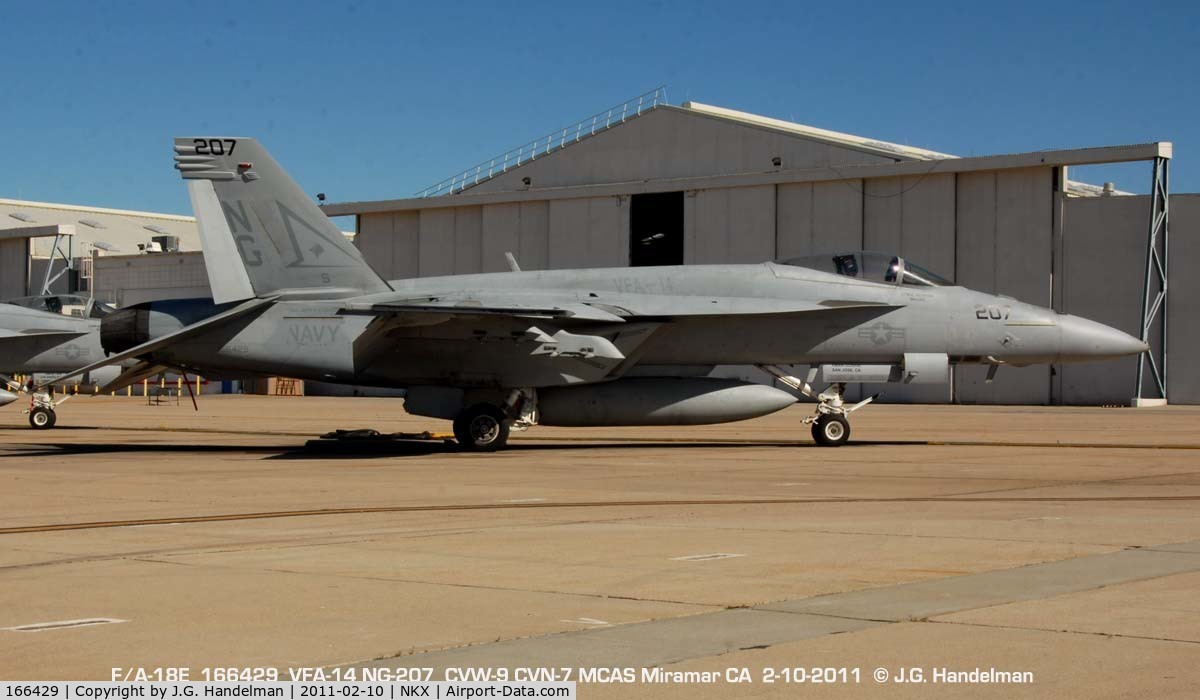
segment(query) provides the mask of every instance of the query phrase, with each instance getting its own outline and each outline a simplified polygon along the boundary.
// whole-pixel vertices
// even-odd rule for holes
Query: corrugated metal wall
[[[1064,215],[1064,239],[1061,272],[1064,311],[1094,319],[1139,336],[1150,200],[1148,196],[1123,196],[1067,200]],[[1169,366],[1168,399],[1173,403],[1200,403],[1200,363],[1194,362],[1195,350],[1200,344],[1200,278],[1193,273],[1191,262],[1200,260],[1200,195],[1176,195],[1171,197],[1171,259],[1170,291],[1166,308],[1169,326],[1168,349]],[[1135,357],[1105,363],[1063,366],[1058,379],[1063,402],[1087,404],[1126,403],[1134,393]]]

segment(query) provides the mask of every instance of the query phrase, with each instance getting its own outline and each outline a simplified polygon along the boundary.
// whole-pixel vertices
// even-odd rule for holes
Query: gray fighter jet
[[[843,445],[851,435],[846,417],[872,399],[851,405],[843,400],[847,382],[947,382],[951,363],[1026,364],[1099,360],[1143,352],[1147,345],[1123,332],[1085,319],[954,285],[898,256],[854,253],[759,264],[530,271],[384,281],[254,139],[204,137],[175,140],[176,165],[189,187],[218,309],[199,323],[156,303],[118,311],[104,319],[107,363],[138,357],[143,365],[163,365],[202,372],[261,373],[359,385],[407,388],[405,407],[409,413],[453,420],[456,439],[467,450],[494,450],[504,446],[511,430],[535,425],[588,426],[703,424],[740,420],[775,412],[796,402],[796,393],[817,399],[811,433],[823,445]],[[714,365],[754,365],[766,369],[793,390],[705,376]],[[805,378],[790,376],[788,365],[810,365]]]
[[[100,319],[112,310],[107,305],[74,295],[47,295],[10,300],[0,304],[0,372],[28,374],[66,372],[86,362],[105,357],[100,338]],[[54,406],[57,402],[47,395],[34,394],[28,412],[31,425],[36,428],[51,428],[55,422]],[[0,407],[16,401],[25,388],[12,381],[10,376],[0,374]],[[102,373],[115,375],[115,371]]]

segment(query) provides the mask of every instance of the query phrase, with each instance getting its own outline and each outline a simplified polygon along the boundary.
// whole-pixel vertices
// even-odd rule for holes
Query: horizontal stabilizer
[[[0,340],[7,338],[28,338],[32,337],[43,338],[51,338],[65,340],[86,335],[88,331],[78,331],[27,329],[20,331],[15,331],[8,329],[0,329]]]
[[[170,368],[160,365],[142,361],[122,371],[119,375],[99,389],[100,393],[118,391],[168,370]]]
[[[200,334],[232,320],[274,303],[275,297],[249,299],[239,305],[194,324],[129,349],[63,375],[41,384],[42,387],[57,383],[62,381],[108,365],[116,364],[132,358],[136,358],[154,351]]]

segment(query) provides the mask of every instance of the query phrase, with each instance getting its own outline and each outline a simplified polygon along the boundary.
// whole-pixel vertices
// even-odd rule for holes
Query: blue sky
[[[0,172],[0,196],[190,214],[185,188],[172,169],[171,138],[200,133],[258,137],[307,190],[328,192],[331,201],[400,197],[513,146],[664,82],[674,104],[689,99],[961,155],[971,155],[1168,140],[1175,143],[1172,191],[1200,192],[1197,122],[1200,3],[1087,3],[619,2],[612,3],[186,2],[10,3],[0,6],[0,133],[7,137]],[[1149,164],[1086,171],[1089,181],[1115,180],[1123,190],[1146,191]]]

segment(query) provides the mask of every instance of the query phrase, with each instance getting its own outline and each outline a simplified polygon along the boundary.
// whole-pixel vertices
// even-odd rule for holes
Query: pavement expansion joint
[[[932,624],[938,624],[1034,632],[1102,637],[1107,638],[1136,639],[1141,640],[1196,645],[1200,645],[1200,640],[1141,635],[1094,631],[1063,629],[1055,629],[1017,625],[1008,625],[950,620],[931,619],[920,621]]]
[[[737,607],[645,622],[526,637],[444,651],[418,653],[422,666],[472,665],[491,666],[519,665],[522,659],[537,658],[550,666],[584,662],[596,665],[662,665],[755,647],[761,647],[904,622],[928,622],[935,616],[1017,602],[1029,601],[1200,570],[1200,541],[1167,544],[1164,551],[1135,548],[1013,568],[777,602],[751,607]]]

